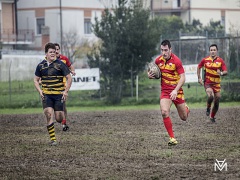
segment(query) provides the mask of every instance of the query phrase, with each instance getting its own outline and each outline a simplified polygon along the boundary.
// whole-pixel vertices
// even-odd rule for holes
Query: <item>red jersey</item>
[[[67,59],[69,58],[63,55],[61,53],[59,59],[63,62],[69,67],[71,66],[71,63],[69,59]]]
[[[180,74],[182,74],[185,72],[181,61],[175,54],[171,53],[170,59],[169,60],[165,60],[162,55],[158,56],[155,60],[156,65],[157,64],[161,71],[161,87],[162,91],[165,90],[174,90],[178,83],[180,79]],[[182,91],[182,88],[180,88],[179,91]]]
[[[227,71],[227,68],[223,59],[217,56],[215,59],[212,59],[211,56],[210,56],[203,58],[199,64],[198,65],[199,70],[200,68],[204,67],[205,74],[204,81],[205,84],[220,84],[221,78],[220,80],[220,76],[217,72],[217,69],[220,69],[222,71]]]

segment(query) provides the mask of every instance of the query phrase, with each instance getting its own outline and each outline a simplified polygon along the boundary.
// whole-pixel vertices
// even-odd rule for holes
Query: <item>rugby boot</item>
[[[69,128],[69,126],[65,124],[63,124],[62,127],[63,127],[63,131],[67,131]]]
[[[215,122],[216,118],[212,118],[212,116],[210,119],[212,123],[215,123],[216,121]]]
[[[57,141],[52,140],[49,144],[51,146],[56,146],[57,145]]]
[[[177,145],[178,143],[176,139],[175,138],[171,138],[170,136],[170,139],[168,143],[169,146]]]

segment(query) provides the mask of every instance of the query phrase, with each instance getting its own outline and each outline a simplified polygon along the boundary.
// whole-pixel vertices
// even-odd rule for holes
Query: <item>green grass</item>
[[[40,97],[34,86],[33,80],[29,81],[12,81],[11,83],[7,82],[0,82],[0,109],[22,109],[22,110],[30,108],[41,108],[41,102]],[[149,80],[146,75],[147,74],[142,73],[139,77],[139,81],[138,102],[136,99],[136,88],[134,85],[133,93],[133,97],[131,94],[131,82],[128,80],[124,86],[123,93],[123,97],[121,103],[118,107],[136,106],[136,108],[141,108],[140,104],[141,105],[148,106],[154,106],[159,103],[160,85],[160,80]],[[86,111],[91,108],[95,110],[108,108],[111,109],[115,109],[115,106],[106,107],[105,97],[104,97],[102,92],[95,90],[84,90],[82,91],[69,91],[69,94],[67,103],[67,107],[74,109],[77,107],[82,110],[83,109]],[[205,104],[206,100],[206,94],[203,86],[201,86],[197,83],[186,83],[183,87],[186,101],[189,103],[196,103]],[[233,93],[232,89],[240,84],[240,79],[228,79],[223,81],[223,84],[227,85],[228,89],[222,91],[222,96],[221,101],[223,102],[240,101],[240,97],[237,90]],[[238,84],[232,84],[233,88],[229,86],[229,81],[237,83]]]
[[[92,112],[99,111],[117,111],[136,110],[159,110],[159,108],[160,108],[158,104],[148,104],[146,105],[141,105],[121,106],[105,106],[91,107],[93,106],[85,107],[87,106],[81,107],[82,106],[76,107],[69,107],[67,108],[69,113],[74,112],[83,112],[94,111]],[[28,114],[43,113],[43,112],[42,108],[17,108],[15,109],[7,108],[5,109],[0,109],[0,114]],[[240,105],[240,103],[238,102],[220,102],[220,108],[229,107],[239,107]],[[190,108],[191,109],[198,109],[205,108],[205,103],[188,103],[188,105]],[[173,110],[175,108],[174,105],[172,106]]]

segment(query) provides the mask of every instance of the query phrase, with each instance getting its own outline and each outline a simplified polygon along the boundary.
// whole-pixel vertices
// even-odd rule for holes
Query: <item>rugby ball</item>
[[[152,62],[148,63],[148,71],[151,71],[154,75],[155,78],[158,79],[161,77],[161,72],[159,68],[155,63],[156,62]]]

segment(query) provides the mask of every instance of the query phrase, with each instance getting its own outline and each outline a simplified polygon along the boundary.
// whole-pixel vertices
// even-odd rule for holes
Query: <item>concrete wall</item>
[[[0,81],[9,81],[10,78],[12,82],[14,80],[20,81],[25,80],[33,80],[33,79],[35,75],[34,74],[37,64],[41,62],[44,58],[44,53],[41,57],[41,55],[3,55],[2,59],[0,61]]]

